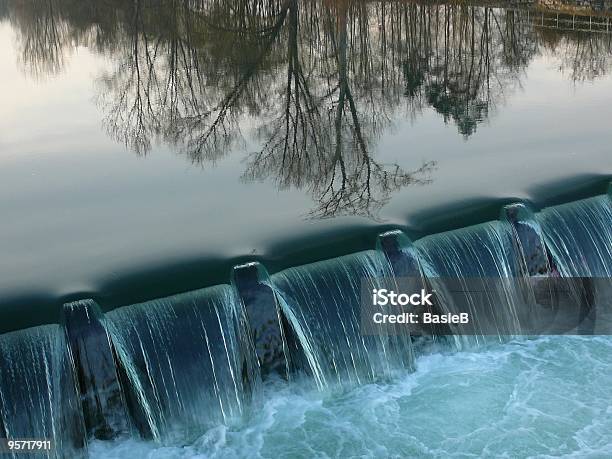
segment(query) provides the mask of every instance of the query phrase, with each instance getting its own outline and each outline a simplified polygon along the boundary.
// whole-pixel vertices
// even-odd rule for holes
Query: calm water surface
[[[496,218],[500,203],[524,198],[539,206],[593,189],[602,192],[612,172],[612,34],[535,27],[525,11],[447,5],[427,6],[405,2],[247,1],[155,2],[0,1],[0,101],[0,303],[6,311],[57,305],[72,296],[94,296],[106,307],[227,280],[230,264],[242,259],[261,258],[271,270],[372,246],[373,236],[382,228],[400,225],[416,236],[465,223],[461,216],[469,209],[479,220]]]

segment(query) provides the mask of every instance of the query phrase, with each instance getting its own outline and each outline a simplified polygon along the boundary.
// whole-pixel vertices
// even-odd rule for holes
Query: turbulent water
[[[383,383],[368,384],[343,393],[319,392],[309,383],[295,384],[268,383],[264,405],[260,411],[238,424],[210,429],[194,442],[183,446],[165,447],[131,439],[112,442],[94,442],[90,447],[91,457],[105,459],[125,457],[137,458],[254,457],[474,457],[610,457],[612,453],[612,337],[546,337],[489,346],[472,352],[453,353],[440,349],[417,359],[417,372],[401,374]]]
[[[597,3],[593,16],[532,9],[525,4],[508,9],[453,2],[293,0],[230,0],[138,1],[0,0],[0,101],[0,438],[50,438],[57,448],[44,458],[179,457],[612,457],[612,337],[511,338],[545,332],[611,333],[610,280],[612,273],[612,194],[581,199],[604,191],[611,173],[612,46],[608,0]],[[432,291],[436,312],[468,311],[476,333],[446,338],[454,326],[410,329],[412,336],[362,327],[361,294],[406,276]],[[373,251],[376,233],[402,228],[396,248],[390,239]],[[423,349],[420,334],[435,333],[436,347]],[[274,376],[281,367],[290,383]]]
[[[466,297],[481,332],[462,340],[418,338],[414,341],[406,334],[363,334],[359,317],[361,282],[366,291],[383,285],[401,266],[386,255],[391,246],[387,241],[379,251],[366,251],[285,270],[262,279],[276,294],[287,332],[291,332],[291,359],[296,368],[286,383],[272,373],[265,379],[255,345],[259,328],[250,329],[253,298],[245,294],[245,284],[221,285],[116,309],[100,317],[107,333],[94,343],[111,342],[119,384],[97,385],[80,374],[77,385],[71,365],[85,360],[72,360],[62,327],[48,326],[0,335],[0,432],[26,437],[32,434],[53,438],[58,446],[55,457],[74,457],[86,442],[91,458],[256,457],[612,457],[612,336],[554,336],[532,339],[523,324],[524,305],[509,279],[538,266],[535,248],[540,247],[550,276],[608,276],[612,269],[610,253],[610,197],[600,196],[550,208],[531,216],[514,234],[508,221],[490,222],[422,238],[405,249],[417,257],[443,311],[453,311],[458,302],[444,292],[447,280],[494,277],[501,282],[480,302],[470,293]],[[132,430],[113,430],[114,439],[102,442],[83,432],[77,396],[97,397],[104,387],[119,387],[131,418]],[[607,330],[609,301],[587,313]],[[77,335],[72,318],[63,325],[73,347]],[[571,304],[568,319],[573,330],[577,305]],[[600,303],[603,293],[597,283],[592,292]],[[527,232],[539,224],[543,231]],[[542,233],[547,245],[537,244]],[[510,337],[522,330],[523,338]],[[108,377],[101,366],[99,377]],[[560,320],[567,314],[560,306]]]
[[[509,219],[427,236],[399,249],[418,258],[418,266],[434,289],[436,307],[453,312],[461,301],[469,306],[477,332],[464,340],[416,338],[414,342],[408,334],[369,334],[360,321],[361,293],[402,275],[388,238],[378,251],[371,250],[287,269],[268,276],[263,268],[254,278],[276,295],[259,297],[261,311],[272,310],[270,328],[277,320],[277,300],[293,369],[287,384],[272,372],[262,379],[266,364],[258,354],[266,343],[251,321],[257,290],[240,281],[119,308],[100,316],[100,329],[95,329],[89,318],[81,324],[91,336],[102,332],[100,339],[80,341],[75,309],[95,302],[78,302],[64,311],[64,327],[51,325],[0,335],[0,433],[12,438],[37,436],[54,439],[58,449],[48,457],[73,457],[86,451],[94,458],[151,457],[486,457],[612,457],[612,336],[526,338],[532,334],[531,322],[525,321],[523,299],[510,279],[542,268],[549,278],[578,275],[592,277],[581,304],[554,302],[560,321],[587,333],[609,332],[610,314],[608,284],[593,281],[612,272],[610,210],[609,196],[600,196],[545,209],[517,225],[517,207],[506,209]],[[128,407],[131,429],[113,429],[107,436],[91,435],[99,423],[92,410],[79,410],[78,396],[82,400],[113,399]],[[464,302],[445,288],[474,277],[499,279],[480,301],[479,290],[468,290]],[[103,366],[88,368],[87,354],[110,342],[114,365],[110,372]],[[531,302],[527,306],[545,310],[547,303]],[[126,411],[120,407],[110,418]]]

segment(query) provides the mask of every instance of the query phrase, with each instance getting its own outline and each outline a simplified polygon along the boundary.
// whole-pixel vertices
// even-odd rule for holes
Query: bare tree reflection
[[[381,117],[369,109],[366,113],[374,118],[374,123],[364,122],[352,89],[348,66],[348,2],[339,2],[327,11],[327,24],[332,26],[329,30],[333,60],[336,68],[327,75],[337,74],[336,84],[314,84],[305,74],[312,75],[317,69],[312,67],[313,61],[302,63],[299,35],[299,2],[292,0],[289,6],[286,75],[279,112],[270,123],[260,128],[260,136],[265,140],[263,148],[249,157],[244,178],[250,180],[274,179],[281,189],[292,187],[307,187],[317,203],[309,216],[317,218],[326,218],[341,215],[364,215],[375,218],[378,211],[389,200],[392,193],[409,184],[424,184],[429,182],[429,173],[436,167],[434,162],[427,162],[417,170],[406,172],[397,164],[387,165],[377,162],[369,152],[368,140],[375,137],[376,123]],[[372,99],[373,86],[367,86],[367,91]],[[316,56],[327,54],[317,49]]]
[[[37,78],[56,74],[64,67],[65,53],[72,51],[70,39],[70,27],[63,17],[58,2],[53,1],[39,2],[20,2],[15,5],[17,9],[11,18],[16,23],[21,32],[19,36],[21,51],[21,58],[26,71]]]
[[[9,17],[9,7],[8,0],[0,0],[0,22],[4,21],[5,20]]]
[[[104,124],[109,134],[139,155],[145,155],[155,142],[171,143],[191,161],[202,165],[214,162],[245,144],[254,151],[245,158],[244,181],[273,181],[279,189],[304,188],[317,203],[309,216],[322,219],[339,215],[365,215],[375,219],[379,210],[404,186],[429,184],[436,162],[415,163],[416,147],[406,146],[408,171],[399,164],[382,162],[378,144],[381,136],[403,118],[419,116],[424,110],[433,110],[468,139],[520,82],[525,69],[537,54],[548,53],[559,59],[559,67],[574,81],[591,80],[607,73],[612,65],[612,35],[540,29],[529,18],[528,11],[494,8],[464,3],[416,3],[407,1],[299,0],[138,0],[131,1],[17,0],[6,2],[0,10],[17,27],[24,66],[36,76],[61,71],[66,54],[80,44],[111,57],[115,66],[98,79],[98,103],[105,115]]]
[[[570,79],[575,82],[591,81],[607,74],[612,66],[612,34],[596,34],[585,32],[572,32],[556,33],[544,29],[539,31],[542,44],[551,55],[558,56],[559,60],[559,71],[569,75]]]
[[[269,11],[269,15],[255,20],[251,19],[242,29],[232,28],[231,24],[225,25],[222,21],[227,19],[226,15],[220,14],[217,25],[212,27],[220,32],[240,33],[244,41],[251,44],[240,48],[242,54],[237,56],[233,64],[238,66],[232,79],[234,83],[213,100],[220,100],[206,110],[194,110],[193,113],[179,118],[174,125],[173,137],[178,143],[182,138],[188,155],[194,162],[213,161],[232,150],[234,140],[239,136],[240,123],[239,117],[246,112],[257,113],[265,103],[265,78],[261,78],[259,72],[264,70],[273,48],[280,35],[292,0],[286,0],[281,3],[275,2],[260,6]],[[209,87],[205,90],[209,94],[219,88],[219,81],[215,81],[215,90]],[[229,43],[235,38],[231,35],[226,37]]]
[[[125,36],[125,45],[119,51],[119,62],[114,73],[101,79],[100,102],[107,114],[105,123],[110,133],[139,154],[146,154],[151,146],[151,140],[156,138],[176,144],[196,163],[215,160],[231,151],[239,136],[240,118],[244,113],[257,108],[265,98],[257,84],[258,76],[283,25],[287,7],[275,1],[261,1],[260,7],[267,15],[241,16],[242,28],[237,28],[231,19],[233,8],[228,4],[204,4],[180,2],[166,4],[163,12],[164,24],[151,24],[149,14],[144,10],[141,2],[135,2]],[[163,25],[164,35],[160,37],[158,32]],[[240,45],[226,48],[238,40]]]

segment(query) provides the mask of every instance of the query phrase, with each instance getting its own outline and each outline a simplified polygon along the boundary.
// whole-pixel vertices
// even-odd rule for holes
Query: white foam
[[[92,457],[105,459],[128,457],[132,459],[144,458],[325,457],[415,457],[489,456],[502,457],[611,457],[612,450],[612,337],[545,337],[534,340],[517,341],[470,352],[429,354],[418,359],[416,372],[399,374],[394,380],[361,386],[346,392],[319,392],[310,383],[302,382],[287,384],[275,382],[267,385],[262,408],[235,426],[219,426],[206,432],[194,443],[187,445],[162,446],[147,442],[132,440],[93,443],[90,448]]]

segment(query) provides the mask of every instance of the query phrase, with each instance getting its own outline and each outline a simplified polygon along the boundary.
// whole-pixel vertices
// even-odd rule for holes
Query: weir
[[[603,277],[612,277],[612,201],[609,194],[545,209],[536,217],[542,227],[545,241],[554,259],[558,261],[559,269],[562,276]]]
[[[98,305],[91,300],[84,300],[64,305],[63,316],[64,329],[69,346],[70,356],[75,369],[77,379],[87,435],[99,439],[110,439],[116,436],[129,432],[128,415],[118,377],[114,352],[108,335],[103,323],[103,316]]]
[[[440,303],[441,299],[433,287],[424,272],[420,255],[411,240],[402,231],[394,230],[379,235],[377,242],[377,250],[382,251],[390,264],[395,278],[402,279],[401,283],[404,291],[412,291],[416,292],[424,289],[433,295],[433,306],[422,306],[414,308],[414,312],[442,313],[444,309]],[[452,335],[452,329],[447,325],[434,324],[430,325],[411,326],[410,333],[415,336],[424,335],[435,338],[441,336]]]
[[[246,414],[259,402],[262,380],[278,376],[290,380],[301,374],[323,390],[345,388],[390,377],[396,372],[415,368],[416,336],[447,337],[461,348],[518,334],[610,332],[611,317],[609,279],[612,273],[612,204],[608,194],[534,212],[522,202],[503,207],[499,220],[428,236],[413,241],[399,229],[380,234],[375,249],[292,268],[269,275],[262,263],[248,263],[233,268],[230,285],[221,285],[119,308],[104,314],[92,299],[65,304],[60,325],[46,325],[0,335],[0,436],[10,438],[52,438],[57,446],[53,457],[77,457],[85,454],[89,438],[107,439],[123,435],[138,435],[163,443],[183,442],[197,437],[208,427],[230,423]],[[431,312],[443,313],[470,310],[481,333],[458,337],[456,325],[410,327],[409,332],[386,328],[374,333],[363,333],[360,312],[362,294],[376,288],[392,288],[403,278],[411,279],[412,287],[434,292]],[[483,292],[457,295],[457,287],[481,279]]]
[[[80,457],[85,454],[86,438],[84,420],[75,378],[75,372],[67,352],[67,344],[60,325],[48,325],[0,335],[0,417],[3,430],[2,434],[11,439],[34,438],[52,439],[56,449],[62,451],[62,457]]]
[[[208,427],[227,422],[245,413],[259,388],[260,376],[256,357],[243,309],[230,286],[218,286],[114,310],[106,315],[108,330],[116,349],[119,362],[126,379],[125,384],[133,393],[132,399],[145,418],[141,423],[148,427],[153,438],[162,441],[169,441],[176,435],[189,438]]]
[[[502,210],[501,220],[509,222],[513,237],[511,239],[513,251],[521,256],[518,259],[519,264],[518,268],[523,276],[528,276],[547,275],[552,273],[556,268],[553,263],[552,258],[546,246],[540,225],[535,219],[533,211],[523,203],[517,203],[505,206]]]
[[[236,290],[245,310],[249,328],[256,352],[259,366],[262,376],[274,373],[278,374],[285,379],[290,379],[291,375],[300,368],[305,369],[304,363],[304,356],[299,345],[295,332],[287,320],[286,315],[282,313],[280,304],[266,269],[261,264],[253,262],[234,267],[232,274],[232,284]]]
[[[436,292],[439,299],[438,303],[444,312],[453,313],[467,310],[475,322],[477,333],[472,336],[454,336],[455,343],[459,348],[481,344],[493,330],[498,339],[519,333],[521,329],[519,314],[522,299],[516,290],[514,280],[518,271],[517,254],[512,251],[509,226],[501,222],[488,222],[482,224],[453,231],[428,236],[415,242],[427,278]]]
[[[311,370],[319,387],[352,385],[375,380],[376,378],[389,375],[393,368],[411,367],[413,363],[412,347],[409,335],[384,336],[376,335],[364,336],[360,331],[360,308],[362,281],[366,291],[387,286],[383,280],[394,276],[384,256],[374,251],[367,251],[334,259],[285,270],[272,276],[272,280],[279,294],[283,310],[289,321],[297,331]]]

